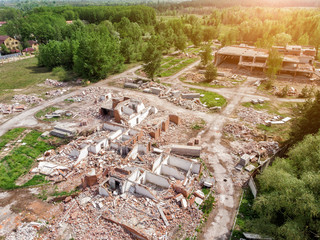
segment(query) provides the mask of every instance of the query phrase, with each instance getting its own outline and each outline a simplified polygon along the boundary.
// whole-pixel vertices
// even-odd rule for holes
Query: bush
[[[205,78],[207,82],[211,82],[212,80],[216,79],[217,75],[217,69],[214,65],[214,63],[213,65],[212,63],[208,65],[206,69],[205,76]]]
[[[59,81],[66,81],[68,80],[67,73],[67,71],[62,67],[61,66],[53,68],[52,73],[53,71],[53,75],[58,77]]]

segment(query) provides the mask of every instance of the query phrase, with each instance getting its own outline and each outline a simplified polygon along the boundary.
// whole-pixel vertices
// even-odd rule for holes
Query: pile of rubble
[[[45,82],[46,85],[48,85],[56,87],[64,87],[68,85],[66,82],[62,82],[55,80],[50,79],[46,79]]]
[[[12,104],[1,104],[0,102],[0,113],[5,114],[11,114],[15,112],[21,112],[26,109],[25,105],[22,105],[18,103]]]
[[[237,114],[243,121],[251,123],[256,125],[257,124],[265,124],[268,120],[273,118],[273,116],[263,111],[258,111],[252,108],[241,107],[237,110]]]
[[[205,81],[205,78],[203,74],[190,72],[191,73],[188,73],[184,76],[187,81],[190,81],[191,79],[191,81],[196,83]]]
[[[242,124],[236,123],[228,123],[223,127],[223,131],[224,133],[232,135],[234,138],[242,140],[247,141],[250,139],[253,139],[259,136],[260,135],[253,130],[246,126]]]
[[[31,104],[38,104],[44,101],[43,99],[38,97],[39,96],[33,95],[14,95],[13,100],[11,101],[20,102],[25,102]]]
[[[234,141],[230,143],[233,153],[242,155],[243,154],[252,154],[261,152],[261,150],[265,151],[265,156],[270,156],[276,153],[277,150],[279,150],[279,146],[278,142],[272,141],[261,141],[257,142],[252,140],[247,142]]]
[[[66,145],[46,152],[38,159],[39,165],[30,172],[36,174],[40,173],[46,175],[48,180],[56,182],[60,189],[72,189],[81,184],[83,193],[63,198],[61,205],[65,210],[63,214],[50,221],[50,238],[55,239],[63,232],[62,226],[72,229],[71,234],[68,238],[86,239],[94,237],[98,239],[112,237],[119,239],[175,239],[174,233],[181,232],[184,238],[195,235],[195,230],[203,215],[199,207],[213,191],[212,189],[214,181],[202,167],[201,163],[194,158],[200,157],[201,151],[201,146],[174,145],[169,148],[152,147],[150,136],[154,138],[162,133],[170,135],[170,126],[180,125],[181,121],[180,117],[176,115],[163,116],[161,122],[156,107],[145,106],[140,100],[125,98],[112,98],[107,94],[105,102],[109,101],[111,105],[106,104],[100,108],[100,114],[105,116],[106,121],[102,125],[98,126],[95,132],[85,137],[79,137]],[[145,128],[143,124],[150,115],[158,117],[153,122],[158,124]],[[57,127],[56,131],[60,132],[64,131],[71,132],[70,128]],[[210,194],[206,196],[201,190],[203,186],[208,187]],[[91,102],[93,95],[84,93],[83,98],[90,96]],[[99,90],[94,88],[90,90],[94,93]]]
[[[46,224],[42,222],[29,222],[27,223],[22,223],[22,224],[18,226],[16,230],[11,232],[5,239],[8,240],[15,240],[19,239],[20,240],[24,240],[35,239],[38,235],[39,230],[42,228],[46,227]]]
[[[143,92],[148,93],[154,94],[158,96],[162,99],[165,99],[170,102],[178,106],[180,106],[186,109],[194,110],[199,111],[206,112],[207,110],[206,105],[201,103],[200,99],[201,95],[198,93],[191,92],[187,90],[182,90],[182,91],[154,82],[150,82],[142,83],[142,82],[139,84],[130,83],[126,83],[125,82],[124,87],[130,88],[134,88],[143,90]]]
[[[52,97],[63,95],[65,93],[71,89],[69,88],[65,89],[63,89],[51,90],[46,92],[46,95]]]

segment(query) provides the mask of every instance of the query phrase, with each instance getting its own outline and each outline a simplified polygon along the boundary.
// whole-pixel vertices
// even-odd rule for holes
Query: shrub
[[[59,66],[59,67],[52,68],[54,69],[52,71],[54,76],[58,77],[59,81],[66,81],[68,80],[67,73],[67,72],[63,67]]]

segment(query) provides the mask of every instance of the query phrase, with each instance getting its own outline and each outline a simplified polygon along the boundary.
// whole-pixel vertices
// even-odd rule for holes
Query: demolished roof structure
[[[215,57],[215,65],[218,66],[224,62],[236,64],[240,67],[247,67],[251,70],[256,69],[266,70],[268,68],[267,61],[269,54],[268,50],[254,47],[243,44],[237,45],[224,47],[217,51]],[[284,47],[274,46],[273,48],[278,50],[283,56],[282,67],[280,71],[284,73],[299,74],[303,74],[311,77],[315,71],[314,63],[316,52],[315,47],[289,46]]]

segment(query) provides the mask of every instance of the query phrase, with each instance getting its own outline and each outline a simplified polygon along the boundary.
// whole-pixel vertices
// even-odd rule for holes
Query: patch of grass
[[[281,143],[289,139],[289,135],[291,130],[291,125],[288,121],[287,123],[276,125],[267,126],[263,124],[261,124],[257,125],[257,129],[264,131],[268,136],[272,137],[277,141]]]
[[[38,156],[48,150],[54,148],[46,142],[40,138],[42,132],[35,131],[33,130],[25,136],[22,141],[26,143],[26,145],[22,145],[13,149],[10,154],[6,156],[0,160],[0,188],[5,189],[12,189],[19,187],[15,185],[15,181],[21,176],[27,173]],[[40,180],[37,176],[37,178],[32,181]]]
[[[0,102],[7,98],[11,98],[13,92],[7,92],[7,90],[21,89],[30,88],[34,89],[35,85],[43,82],[47,78],[54,78],[53,73],[46,68],[37,66],[37,60],[34,56],[34,58],[30,58],[9,63],[3,64],[0,68]]]
[[[177,73],[189,65],[198,60],[196,59],[198,58],[177,58],[179,59],[174,59],[164,65],[161,66],[159,75],[157,76],[162,77],[168,77]]]
[[[64,191],[59,192],[55,190],[55,192],[51,195],[56,197],[63,196],[70,196],[80,191],[77,189],[73,190],[72,190],[68,192]]]
[[[210,214],[214,207],[215,198],[214,198],[213,194],[210,194],[204,201],[201,205],[200,208],[206,217],[207,216]]]
[[[201,121],[196,123],[191,126],[192,129],[195,130],[200,130],[205,127],[206,122],[202,119]]]
[[[58,120],[69,119],[71,118],[71,116],[67,116],[64,114],[63,113],[60,117],[46,118],[45,117],[46,114],[50,114],[54,112],[60,108],[53,107],[51,106],[49,107],[48,107],[43,110],[41,110],[35,114],[35,117],[39,119],[40,120],[48,122],[53,122]]]
[[[47,200],[48,197],[47,190],[42,190],[41,193],[38,194],[37,197],[42,200],[44,201]]]
[[[208,108],[214,107],[217,106],[222,107],[227,103],[226,99],[222,96],[216,93],[209,91],[202,90],[200,89],[190,88],[190,90],[197,92],[204,95],[204,96],[200,98],[200,101],[204,104],[206,104]]]
[[[58,108],[50,106],[51,107],[44,108],[46,109],[41,110],[35,114],[35,117],[39,119],[45,116],[46,114],[51,113],[57,110],[58,110]]]
[[[19,137],[21,134],[25,129],[26,128],[15,128],[10,130],[6,133],[0,137],[0,150],[9,142]]]
[[[44,175],[35,175],[34,177],[24,184],[23,183],[23,187],[25,187],[37,185],[42,184],[50,182],[46,180]]]
[[[202,191],[205,195],[208,195],[210,192],[210,188],[204,187],[203,186]]]

